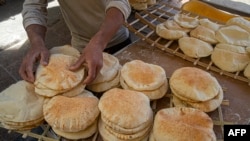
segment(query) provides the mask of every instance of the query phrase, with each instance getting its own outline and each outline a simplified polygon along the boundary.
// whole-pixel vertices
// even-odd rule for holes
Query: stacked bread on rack
[[[161,66],[153,64],[147,63],[141,60],[133,60],[124,64],[121,69],[120,83],[122,88],[125,89],[132,90],[144,93],[150,100],[154,100],[162,98],[166,93],[168,89],[168,80],[167,80],[165,71]]]
[[[223,99],[223,91],[221,86],[215,77],[213,76],[209,73],[201,69],[194,67],[183,67],[174,71],[169,81],[171,90],[173,95],[173,102],[176,107],[190,107],[198,109],[205,112],[211,112],[218,108],[221,104]]]
[[[200,110],[192,108],[182,107],[174,107],[170,108],[164,108],[160,110],[156,113],[154,121],[153,128],[151,132],[149,141],[181,141],[185,140],[200,141],[216,141],[216,136],[213,130],[213,122],[211,118],[204,112]]]
[[[50,125],[55,133],[65,138],[73,140],[81,139],[85,139],[90,137],[95,134],[97,130],[97,126],[98,118],[100,112],[98,108],[98,105],[99,99],[90,92],[86,90],[84,90],[84,91],[76,96],[72,97],[69,97],[61,95],[57,95],[49,99],[44,103],[43,110],[44,118],[46,122]]]
[[[103,66],[97,75],[94,81],[92,81],[90,85],[89,83],[86,87],[87,89],[97,93],[102,93],[110,89],[115,87],[119,87],[120,85],[120,73],[121,65],[118,59],[114,56],[110,54],[104,52],[103,55]]]
[[[131,90],[127,90],[119,88],[114,88],[105,92],[101,98],[98,106],[101,112],[101,116],[99,122],[99,132],[102,137],[104,141],[147,141],[149,133],[151,129],[153,122],[153,112],[150,106],[149,98],[145,95],[143,93]]]
[[[250,55],[246,48],[250,46],[250,31],[249,29],[250,21],[247,20],[240,16],[232,18],[225,23],[224,24],[209,20],[208,18],[203,18],[199,19],[194,16],[182,13],[178,13],[164,22],[157,24],[155,30],[157,35],[164,39],[171,40],[177,40],[179,47],[183,54],[191,58],[197,59],[202,58],[209,58],[214,65],[223,71],[233,73],[244,71],[244,75],[249,79],[249,67],[246,66],[250,64]]]
[[[44,122],[43,109],[43,105],[45,98],[41,96],[36,94],[34,90],[34,85],[30,83],[23,80],[21,80],[11,85],[4,90],[0,93],[0,121],[4,128],[12,130],[29,130],[38,126]]]

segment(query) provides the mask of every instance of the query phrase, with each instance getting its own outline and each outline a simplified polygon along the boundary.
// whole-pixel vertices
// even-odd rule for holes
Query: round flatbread
[[[124,64],[121,70],[121,76],[127,85],[132,88],[139,91],[142,90],[153,90],[157,89],[161,86],[162,86],[166,79],[166,76],[165,71],[161,66],[144,62],[140,60],[133,60]]]
[[[200,110],[192,108],[180,107],[175,107],[171,108],[165,108],[160,110],[156,113],[153,128],[153,136],[156,141],[179,141],[186,140],[192,137],[192,141],[216,141],[216,137],[214,132],[213,129],[213,122],[211,118],[204,112]]]
[[[100,112],[98,108],[98,103],[99,101],[97,97],[81,96],[81,95],[74,97],[69,97],[58,95],[53,97],[44,104],[43,109],[44,117],[48,124],[54,128],[66,132],[78,132],[85,129],[93,123],[99,115]]]
[[[32,122],[37,120],[43,117],[43,109],[44,97],[41,96],[36,94],[34,90],[34,85],[24,80],[20,80],[13,84],[12,84],[1,92],[0,95],[0,121],[5,122],[3,121],[10,122],[14,122],[16,123],[21,122],[25,124],[25,122]]]
[[[190,99],[196,101],[206,101],[211,99],[218,95],[220,88],[220,86],[216,78],[209,73],[201,69],[194,67],[183,67],[174,71],[169,81],[171,90],[173,89],[177,94],[188,99]]]
[[[211,54],[213,50],[213,46],[210,44],[206,42],[196,38],[192,37],[182,37],[184,38],[180,38],[178,41],[179,46],[181,50],[182,50],[184,54],[190,57],[195,58],[207,57],[207,56],[211,55]]]
[[[98,106],[101,112],[101,115],[105,117],[108,121],[120,127],[122,127],[128,129],[133,129],[141,126],[148,122],[152,118],[153,114],[153,112],[150,106],[150,102],[148,97],[142,93],[130,90],[126,90],[118,88],[114,88],[105,92],[100,99]]]
[[[59,91],[68,90],[78,85],[83,80],[84,76],[84,67],[81,68],[76,71],[72,71],[68,69],[70,66],[77,61],[77,58],[75,57],[62,54],[51,54],[49,62],[47,66],[43,66],[42,64],[39,64],[35,77],[36,77],[34,84],[37,85],[40,83],[45,87],[52,90]]]
[[[225,26],[220,28],[220,29],[216,31],[215,36],[217,40],[221,43],[229,44],[233,45],[242,46],[250,46],[250,33],[245,30],[242,28],[236,25],[228,25],[230,26]]]
[[[235,72],[244,70],[245,66],[246,67],[250,60],[250,58],[247,52],[246,53],[245,47],[232,45],[228,44],[224,44],[220,43],[215,46],[214,50],[211,55],[211,59],[214,64],[222,70],[229,72]]]

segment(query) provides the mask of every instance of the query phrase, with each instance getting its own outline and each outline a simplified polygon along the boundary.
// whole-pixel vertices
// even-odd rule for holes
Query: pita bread
[[[166,77],[166,79],[162,86],[161,86],[158,88],[154,90],[141,90],[139,91],[132,88],[127,85],[122,77],[120,77],[120,83],[123,89],[133,90],[136,91],[144,93],[150,100],[154,100],[162,98],[164,96],[165,96],[166,93],[168,89],[168,82]]]
[[[222,28],[222,25],[214,22],[206,18],[201,19],[199,20],[199,24],[204,27],[208,28],[214,31],[217,31],[221,26]]]
[[[55,128],[52,128],[52,129],[56,134],[68,139],[75,140],[81,139],[85,139],[90,137],[95,133],[96,133],[98,127],[96,126],[98,126],[97,121],[99,120],[95,120],[90,126],[85,129],[77,132],[65,132]]]
[[[86,88],[94,92],[101,93],[99,92],[104,92],[110,89],[115,88],[120,86],[120,71],[118,71],[116,76],[111,80],[98,83],[94,84],[88,84]]]
[[[211,118],[204,112],[200,110],[194,108],[178,107],[174,107],[172,108],[165,108],[160,110],[156,113],[153,128],[153,136],[156,141],[179,141],[186,140],[192,138],[192,141],[216,141],[216,137],[214,132],[213,129],[213,122]]]
[[[199,25],[196,28],[190,31],[190,36],[204,41],[210,44],[214,44],[218,43],[217,39],[215,37],[215,31],[212,30],[203,26]]]
[[[187,36],[188,36],[186,32],[181,30],[175,30],[166,28],[163,23],[156,25],[156,34],[161,37],[165,39],[172,40],[176,40],[182,37]]]
[[[50,54],[62,54],[71,56],[76,57],[78,57],[76,58],[80,57],[80,53],[77,49],[72,47],[73,46],[68,45],[64,45],[62,46],[58,46],[54,47],[49,50]]]
[[[34,85],[25,81],[26,80],[20,80],[13,84],[12,84],[1,92],[0,95],[0,121],[13,122],[17,123],[21,122],[25,123],[26,122],[30,122],[39,119],[44,116],[43,115],[43,109],[44,97],[42,97],[38,95],[34,92]]]
[[[211,55],[211,54],[213,50],[213,46],[210,44],[206,42],[196,38],[192,37],[182,37],[184,38],[180,38],[178,41],[179,46],[181,50],[182,50],[184,54],[190,57],[195,58],[207,57],[207,56]]]
[[[235,25],[239,26],[244,29],[250,33],[250,21],[249,21],[244,18],[240,16],[236,16],[238,17],[234,17],[230,19],[226,22],[226,25]]]
[[[108,131],[105,124],[102,120],[99,120],[98,127],[99,132],[103,140],[104,141],[129,141],[127,140],[132,141],[147,141],[148,139],[148,134],[144,134],[143,136],[133,139],[120,139],[116,136]]]
[[[49,101],[45,103],[43,107],[44,117],[48,124],[53,128],[55,128],[65,132],[78,132],[85,129],[92,124],[99,115],[98,102],[99,101],[97,97],[89,97],[78,95],[80,96],[72,97],[66,97],[64,96],[58,95],[53,97],[49,100]]]
[[[102,114],[101,115],[101,119],[103,123],[117,133],[121,134],[125,134],[125,135],[138,133],[145,129],[146,129],[146,128],[151,126],[153,121],[153,115],[148,119],[149,120],[145,122],[139,126],[135,128],[125,128],[117,125],[113,123]]]
[[[176,108],[177,107],[190,107],[198,109],[203,111],[204,112],[211,112],[218,108],[221,104],[223,99],[223,92],[222,88],[221,88],[218,95],[214,98],[210,100],[202,102],[190,102],[183,100],[179,98],[178,97],[178,96],[173,95],[173,102]]]
[[[221,43],[232,44],[230,45],[245,46],[250,46],[250,33],[238,26],[234,25],[230,25],[228,26],[222,27],[218,30],[216,31],[215,36],[217,40]]]
[[[153,112],[150,106],[150,102],[147,96],[140,92],[138,92],[130,90],[126,90],[118,88],[114,88],[105,92],[100,99],[98,106],[101,112],[101,115],[105,117],[107,119],[112,123],[120,127],[122,127],[128,129],[133,129],[141,126],[146,123],[151,119]]]
[[[186,32],[186,33],[190,31],[192,29],[186,28],[181,27],[178,23],[177,23],[173,20],[168,19],[167,21],[163,22],[163,24],[167,29],[174,30],[178,30]]]
[[[215,46],[214,50],[211,55],[211,59],[216,66],[218,67],[222,70],[229,72],[234,72],[241,71],[246,67],[250,60],[250,58],[247,53],[244,47],[225,44],[220,43]]]
[[[194,28],[198,26],[199,24],[199,20],[197,18],[189,16],[184,14],[178,13],[179,14],[175,14],[174,18],[173,16],[174,21],[178,23],[181,27],[188,28]]]
[[[39,64],[35,77],[36,77],[34,84],[37,85],[41,84],[42,85],[48,89],[58,91],[58,93],[69,90],[74,87],[75,87],[83,80],[84,76],[84,69],[83,67],[78,70],[74,72],[69,70],[69,66],[76,62],[77,58],[76,57],[60,54],[51,54],[49,62],[47,66],[43,66],[42,64]],[[37,93],[43,95],[45,94],[43,93]]]
[[[112,80],[116,77],[119,70],[120,70],[121,66],[119,62],[118,58],[113,55],[103,52],[103,66],[97,75],[95,79],[90,85],[99,83],[106,82]]]
[[[161,66],[144,62],[140,60],[132,60],[132,61],[125,63],[121,69],[121,76],[124,80],[127,85],[132,88],[139,91],[143,90],[147,91],[148,90],[154,90],[160,87],[165,82],[166,78],[165,70],[161,67]]]
[[[195,101],[206,101],[211,99],[215,97],[219,93],[220,87],[220,86],[216,78],[209,73],[201,69],[194,67],[183,67],[174,71],[169,81],[171,90],[173,90],[181,96]]]

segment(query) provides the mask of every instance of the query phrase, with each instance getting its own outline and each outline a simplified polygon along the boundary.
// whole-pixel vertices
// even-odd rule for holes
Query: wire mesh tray
[[[164,51],[182,58],[191,62],[193,62],[194,65],[198,65],[203,67],[208,70],[211,70],[218,73],[222,75],[228,76],[241,81],[246,82],[250,85],[250,79],[249,79],[243,75],[243,71],[239,71],[234,73],[224,71],[219,68],[212,62],[210,57],[194,58],[185,55],[180,49],[176,40],[170,40],[164,39],[158,36],[155,31],[156,25],[165,21],[172,18],[175,14],[180,13],[188,15],[197,18],[207,18],[180,9],[180,8],[170,5],[165,2],[161,2],[145,10],[138,13],[137,11],[135,14],[135,20],[130,22],[125,23],[125,26],[133,33],[138,36],[143,40],[150,44],[152,46],[160,49]],[[212,21],[214,20],[209,19]],[[222,24],[224,23],[219,23]]]

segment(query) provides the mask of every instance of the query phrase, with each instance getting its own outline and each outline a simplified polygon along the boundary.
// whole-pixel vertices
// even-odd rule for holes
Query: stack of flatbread
[[[99,114],[100,112],[98,108],[98,105],[99,99],[93,95],[90,91],[85,90],[80,94],[74,97],[68,97],[60,95],[57,95],[51,98],[46,101],[43,107],[43,110],[44,118],[46,121],[52,128],[55,133],[67,139],[77,140],[78,139],[85,139],[90,137],[94,134],[96,133],[98,125],[97,123]]]
[[[85,75],[85,71],[84,67],[81,68],[76,71],[72,71],[68,69],[72,64],[76,62],[78,58],[73,56],[63,54],[55,53],[56,54],[51,54],[49,62],[47,66],[43,66],[42,64],[39,64],[35,77],[36,79],[34,83],[35,87],[35,92],[40,95],[48,97],[52,97],[56,95],[61,94],[65,92],[70,91],[75,88],[80,88],[86,86],[81,86]],[[71,94],[74,95],[76,94]]]
[[[105,92],[100,99],[98,106],[101,112],[101,117],[99,120],[99,132],[104,141],[147,141],[149,133],[151,129],[153,121],[153,112],[150,106],[150,102],[147,96],[146,97],[143,93],[130,90],[126,90],[118,88],[114,88]]]
[[[220,43],[215,46],[214,50],[211,55],[211,59],[216,66],[225,71],[230,72],[235,72],[244,70],[247,65],[250,61],[250,59],[249,55],[246,51],[245,47],[239,46],[224,43]]]
[[[168,89],[168,82],[166,77],[165,70],[160,66],[154,64],[150,64],[142,61],[140,60],[133,60],[131,61],[126,63],[122,66],[120,79],[120,83],[123,89],[127,89],[136,91],[141,92],[148,96],[149,99],[152,100],[159,99],[163,97],[166,93]]]
[[[220,28],[216,31],[216,38],[219,42],[215,47],[215,48],[211,56],[211,59],[216,66],[225,71],[230,72],[234,72],[243,71],[247,66],[250,62],[250,56],[247,52],[246,48],[250,46],[250,32],[249,28],[250,22],[239,16],[240,17],[234,17],[227,21],[226,25]],[[244,75],[246,74],[244,71]]]
[[[195,67],[183,67],[174,71],[169,81],[171,90],[173,95],[173,102],[176,107],[192,107],[198,109],[199,109],[205,112],[209,112],[213,111],[218,108],[221,104],[223,99],[223,92],[222,88],[218,82],[216,78],[209,73],[205,71]]]
[[[34,85],[23,80],[21,80],[11,85],[4,90],[0,93],[0,121],[3,126],[7,129],[16,130],[29,130],[33,128],[37,127],[42,123],[44,122],[43,109],[44,97],[37,95],[34,91]]]
[[[94,81],[87,85],[86,88],[94,92],[104,92],[110,89],[115,87],[119,87],[120,85],[120,72],[121,66],[118,59],[114,56],[110,54],[104,52],[103,55],[103,66],[97,75]]]
[[[200,110],[194,108],[180,107],[175,107],[171,108],[165,108],[160,110],[156,113],[154,121],[153,128],[151,132],[149,141],[182,141],[186,140],[199,141],[216,141],[216,136],[213,130],[213,122],[211,118],[204,112]]]

